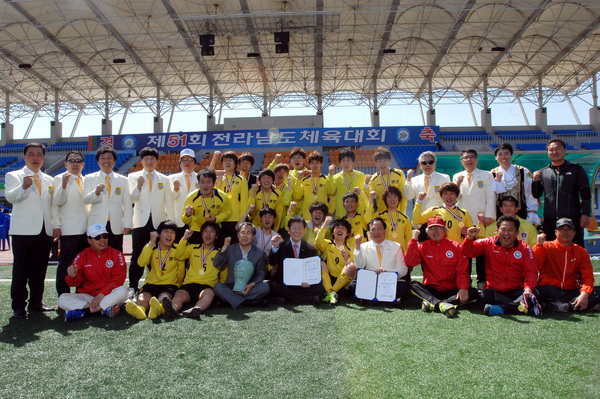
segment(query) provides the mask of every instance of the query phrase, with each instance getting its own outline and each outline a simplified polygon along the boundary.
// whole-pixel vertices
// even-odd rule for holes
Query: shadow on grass
[[[73,331],[79,331],[91,328],[100,328],[110,331],[120,331],[125,330],[136,324],[140,321],[122,314],[112,318],[108,318],[99,314],[95,314],[74,322],[64,322],[64,313],[31,313],[27,320],[10,318],[8,324],[3,326],[0,336],[0,342],[12,345],[16,347],[22,347],[28,343],[38,341],[44,332],[49,331],[54,331],[64,336],[70,336]]]

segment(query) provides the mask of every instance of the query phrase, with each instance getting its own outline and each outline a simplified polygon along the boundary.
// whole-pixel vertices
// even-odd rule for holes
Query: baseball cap
[[[87,236],[93,238],[99,235],[108,233],[104,225],[99,224],[95,224],[90,226],[89,226],[87,230]]]
[[[427,226],[427,227],[431,227],[436,226],[445,227],[445,223],[443,219],[441,217],[437,216],[429,219]]]
[[[576,229],[574,224],[572,220],[569,218],[562,218],[556,221],[556,229],[559,229],[560,227],[567,226],[573,229]]]
[[[193,158],[196,159],[195,152],[191,149],[182,149],[180,153],[180,158],[183,158],[184,156],[188,156]]]

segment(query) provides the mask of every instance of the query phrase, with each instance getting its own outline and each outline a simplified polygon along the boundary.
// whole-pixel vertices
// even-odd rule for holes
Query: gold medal
[[[318,195],[315,194],[313,197],[313,199],[317,200],[318,199]]]
[[[203,275],[205,273],[204,269],[200,269],[199,272],[200,275]]]
[[[465,227],[465,225],[462,221],[460,224],[459,222],[459,227],[461,228]]]
[[[165,274],[165,272],[163,271],[161,271],[161,276],[164,276]]]
[[[392,235],[392,236],[394,239],[398,237],[397,233],[395,231]]]

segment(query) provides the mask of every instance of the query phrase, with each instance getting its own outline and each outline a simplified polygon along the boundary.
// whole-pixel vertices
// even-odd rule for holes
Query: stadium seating
[[[580,129],[568,129],[558,130],[554,129],[553,133],[559,136],[577,136],[594,137],[598,137],[598,132],[592,131],[594,130]]]
[[[439,152],[438,148],[434,145],[416,145],[414,146],[396,146],[390,148],[392,153],[396,159],[400,168],[405,169],[414,168],[417,164],[417,160],[420,154],[426,151]],[[442,151],[446,151],[445,150],[442,146]]]
[[[440,132],[441,139],[448,140],[491,140],[492,137],[485,131],[456,131],[450,132],[449,130],[445,132]]]
[[[81,175],[85,175],[96,172],[100,170],[95,156],[95,152],[90,151],[84,155],[84,159],[85,165]],[[131,157],[136,155],[136,151],[117,151],[117,158],[114,169],[116,170],[122,165],[130,159]],[[66,168],[62,167],[56,174],[62,173],[66,171]]]
[[[518,131],[517,130],[513,131],[496,131],[496,135],[503,139],[508,140],[518,140],[539,139],[543,139],[547,140],[551,138],[545,133],[539,130],[522,130]]]

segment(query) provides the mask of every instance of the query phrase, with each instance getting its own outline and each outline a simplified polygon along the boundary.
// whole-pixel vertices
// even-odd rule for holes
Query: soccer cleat
[[[494,305],[486,304],[484,308],[484,313],[489,316],[496,315],[500,315],[504,314],[504,312],[502,308],[498,305]]]
[[[146,318],[146,313],[144,308],[134,303],[135,302],[128,301],[126,304],[125,309],[127,313],[139,320],[147,319]]]
[[[426,300],[423,300],[422,302],[422,306],[421,308],[423,312],[432,312],[435,310],[435,306],[433,304]]]
[[[65,312],[65,316],[64,320],[65,322],[69,322],[79,320],[83,318],[86,314],[86,312],[82,310],[78,309],[79,310],[69,310]]]
[[[162,305],[155,296],[150,299],[149,306],[150,306],[148,314],[148,318],[153,319],[157,318],[159,316],[164,313],[164,308],[163,310]]]
[[[187,310],[183,312],[183,316],[187,318],[189,318],[199,320],[202,313],[203,312],[201,307],[195,306],[194,307]]]
[[[171,299],[167,297],[162,298],[162,303],[166,316],[167,314],[167,317],[172,319],[177,318],[180,316],[172,303]]]
[[[455,317],[457,314],[457,306],[455,305],[449,304],[443,302],[439,304],[439,308],[441,312],[450,318]]]
[[[339,302],[338,295],[335,291],[330,291],[332,292],[328,293],[324,299],[324,302],[328,303],[332,305],[336,305]]]
[[[115,305],[105,309],[100,313],[103,315],[112,318],[112,317],[116,317],[120,312],[120,307],[119,305]]]

